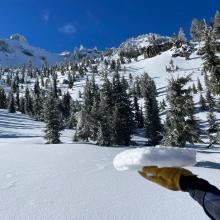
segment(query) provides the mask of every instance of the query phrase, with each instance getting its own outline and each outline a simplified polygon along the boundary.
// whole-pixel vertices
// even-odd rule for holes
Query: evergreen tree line
[[[149,144],[155,145],[159,143],[161,136],[162,127],[160,121],[159,114],[159,110],[156,98],[157,94],[156,87],[154,81],[149,77],[147,73],[144,74],[139,81],[138,85],[140,85],[141,95],[144,99],[144,110],[140,107],[138,94],[135,88],[129,90],[129,83],[124,77],[120,77],[119,73],[115,72],[111,81],[105,74],[101,88],[96,84],[94,75],[91,80],[87,79],[84,92],[83,101],[83,105],[80,117],[80,123],[74,138],[75,140],[82,139],[87,141],[90,139],[100,145],[106,146],[115,145],[127,145],[131,144],[131,136],[137,128],[145,128],[145,135],[149,140]]]

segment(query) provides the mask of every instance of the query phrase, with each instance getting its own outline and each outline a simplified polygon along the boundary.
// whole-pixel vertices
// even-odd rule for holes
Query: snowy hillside
[[[10,37],[10,39],[0,39],[0,67],[18,67],[18,66],[23,64],[27,64],[29,60],[31,60],[34,66],[42,66],[45,62],[46,61],[49,65],[59,63],[64,61],[64,60],[63,56],[53,53],[46,51],[46,50],[30,46],[28,42],[25,37],[19,34],[15,34]]]
[[[2,138],[0,140],[0,219],[5,220],[26,220],[31,219],[40,220],[44,219],[63,220],[75,219],[80,220],[86,219],[93,220],[101,219],[106,220],[112,219],[117,220],[131,220],[135,219],[142,220],[147,219],[160,220],[162,215],[164,220],[190,220],[194,219],[207,220],[208,218],[198,204],[192,200],[187,193],[169,191],[147,181],[141,177],[135,172],[117,172],[113,166],[112,161],[116,154],[124,150],[126,148],[101,148],[94,145],[84,144],[75,144],[71,143],[72,131],[64,130],[62,137],[63,145],[45,145],[42,137],[44,125],[35,121],[28,117],[20,114],[8,114],[6,111],[0,110],[0,129]],[[213,184],[220,187],[219,165],[220,161],[220,148],[217,147],[212,150],[207,150],[198,146],[197,166],[188,168],[199,176],[208,180]]]
[[[131,147],[100,147],[90,142],[73,142],[73,136],[76,131],[75,126],[72,130],[68,129],[62,131],[61,140],[62,144],[56,145],[46,145],[44,137],[45,123],[34,120],[28,116],[20,113],[10,113],[5,109],[0,109],[0,219],[7,220],[40,220],[44,219],[53,220],[99,220],[143,220],[147,219],[158,220],[162,218],[166,220],[188,220],[195,219],[204,220],[208,218],[200,206],[186,193],[169,191],[147,181],[135,171],[117,172],[113,166],[113,159],[119,153]],[[168,81],[172,77],[191,75],[191,80],[186,86],[197,85],[199,79],[204,89],[192,94],[195,105],[195,115],[198,120],[199,126],[203,129],[202,140],[205,144],[197,143],[193,146],[188,143],[187,147],[192,148],[197,152],[197,162],[194,166],[186,167],[194,173],[207,180],[215,186],[220,187],[220,145],[215,144],[213,148],[207,149],[208,142],[207,133],[209,126],[207,119],[207,111],[201,111],[199,100],[201,93],[204,97],[206,92],[204,79],[202,59],[198,52],[202,44],[194,43],[187,43],[177,46],[167,37],[149,34],[130,39],[123,43],[116,49],[112,49],[103,54],[95,48],[90,50],[83,48],[75,49],[74,53],[64,52],[62,56],[31,47],[23,36],[16,35],[9,39],[0,41],[0,62],[3,66],[24,64],[30,56],[33,64],[37,66],[41,65],[46,59],[50,65],[68,59],[74,61],[48,68],[26,70],[18,69],[1,70],[0,85],[8,95],[10,90],[16,87],[15,78],[19,78],[18,89],[15,94],[25,98],[27,87],[33,97],[33,103],[38,97],[33,95],[36,89],[36,78],[40,89],[45,93],[57,83],[58,99],[68,91],[74,101],[82,102],[84,89],[87,79],[91,79],[93,75],[98,86],[102,85],[104,81],[104,73],[108,74],[110,81],[113,76],[112,63],[120,63],[119,74],[127,79],[129,83],[147,72],[155,82],[157,89],[157,99],[158,103],[166,100]],[[136,133],[131,136],[135,148],[145,144],[147,139],[143,135],[145,129],[137,129]],[[121,57],[121,50],[130,53],[136,51],[137,57]],[[163,122],[166,117],[166,111],[170,106],[166,107],[159,115]],[[219,121],[220,112],[213,111]],[[142,107],[144,100],[140,97],[139,103]],[[183,57],[182,53],[189,53],[189,56]],[[219,100],[219,96],[214,96],[215,101]],[[75,79],[70,86],[71,77]],[[40,108],[35,102],[34,107]]]
[[[98,51],[97,48],[91,49],[87,49],[82,46],[79,48],[75,48],[73,52],[67,52],[65,51],[59,54],[53,53],[40,48],[37,48],[30,45],[25,37],[19,34],[14,34],[8,39],[0,38],[0,67],[17,67],[23,64],[27,64],[31,60],[34,67],[41,67],[46,61],[48,65],[53,65],[65,62],[66,61],[79,61],[83,58],[88,58],[86,57],[92,58],[99,57],[102,51]]]

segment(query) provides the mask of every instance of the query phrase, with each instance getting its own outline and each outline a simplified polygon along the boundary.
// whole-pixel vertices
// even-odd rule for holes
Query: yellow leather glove
[[[173,167],[167,167],[159,168],[156,166],[144,166],[141,171],[138,171],[140,175],[147,179],[164,187],[168,189],[176,191],[180,191],[181,190],[179,180],[180,182],[180,178],[182,175],[186,176],[190,176],[194,174],[190,171],[183,168]]]

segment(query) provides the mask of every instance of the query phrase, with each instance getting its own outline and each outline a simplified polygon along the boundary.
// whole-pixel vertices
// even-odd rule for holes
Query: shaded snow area
[[[133,149],[127,150],[117,155],[114,159],[113,164],[116,169],[120,171],[130,170],[134,170],[137,171],[142,170],[143,165],[144,166],[152,166],[167,167],[165,166],[172,167],[181,167],[195,165],[196,163],[196,151],[192,149],[183,149],[171,147],[161,147],[157,146],[159,147],[150,147]]]
[[[55,145],[44,145],[43,132],[44,125],[20,114],[8,114],[4,111],[0,110],[0,217],[1,220],[116,220],[162,220],[190,220],[195,219],[204,220],[208,219],[201,207],[186,193],[180,192],[173,192],[165,189],[144,179],[135,172],[117,172],[113,166],[113,160],[116,155],[129,148],[119,148],[101,147],[90,144],[77,144],[71,143],[72,135],[72,131],[66,130],[63,132],[62,139],[63,144]],[[212,149],[207,149],[203,146],[196,146],[197,156],[197,164],[192,167],[186,167],[193,172],[220,188],[220,147],[216,146]]]

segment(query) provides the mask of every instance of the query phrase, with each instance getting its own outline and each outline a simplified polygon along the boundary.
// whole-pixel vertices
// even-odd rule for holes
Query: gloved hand
[[[173,167],[167,167],[159,168],[156,166],[144,166],[141,171],[138,171],[140,175],[147,179],[164,187],[168,189],[176,191],[180,191],[181,190],[180,183],[180,177],[183,176],[194,176],[194,174],[190,171],[183,168]]]

